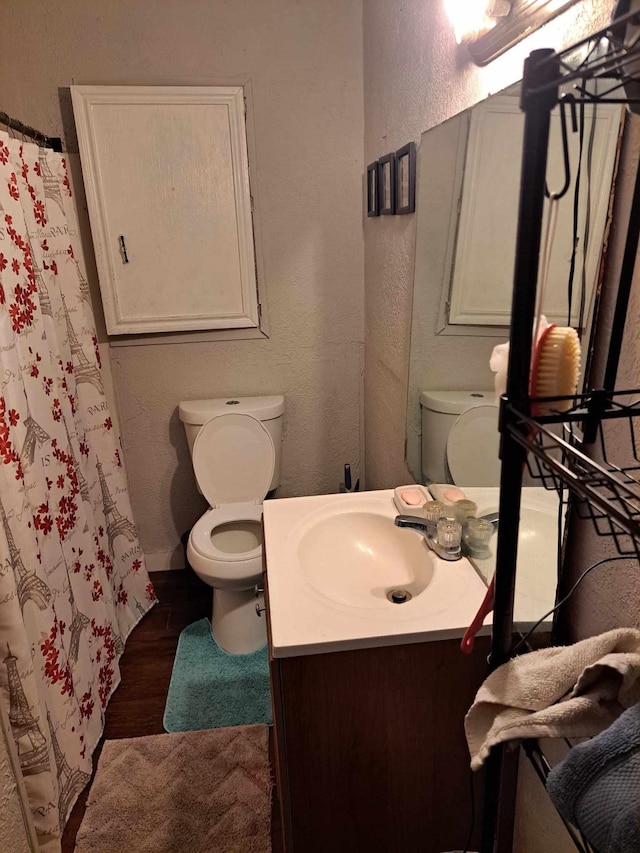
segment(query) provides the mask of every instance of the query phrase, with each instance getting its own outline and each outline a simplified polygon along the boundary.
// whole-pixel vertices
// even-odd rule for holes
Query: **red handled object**
[[[485,618],[493,609],[494,603],[494,578],[492,578],[487,590],[484,598],[476,615],[465,633],[461,642],[461,652],[465,654],[469,654],[473,651],[474,639],[477,633],[482,626]]]

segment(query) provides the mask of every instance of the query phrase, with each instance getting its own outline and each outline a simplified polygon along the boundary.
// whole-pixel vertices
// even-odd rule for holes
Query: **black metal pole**
[[[514,594],[523,469],[527,453],[509,434],[506,428],[513,420],[510,406],[529,415],[529,378],[543,212],[550,114],[558,99],[558,87],[549,85],[560,76],[559,61],[552,50],[539,50],[531,53],[525,63],[521,96],[521,107],[525,115],[519,210],[511,320],[507,391],[501,402],[500,428],[501,432],[501,462],[500,521],[496,562],[493,630],[489,663],[491,671],[508,660],[512,643]],[[510,849],[510,842],[500,830],[498,814],[501,799],[504,757],[502,747],[493,750],[485,772],[481,853]],[[545,86],[547,91],[532,96],[532,91]]]
[[[62,139],[58,137],[50,137],[30,126],[26,125],[18,120],[12,118],[4,112],[0,112],[0,124],[17,131],[21,134],[29,137],[45,147],[50,147],[58,153],[62,153]]]
[[[627,233],[614,314],[609,344],[604,380],[604,390],[610,394],[615,390],[617,373],[622,346],[626,319],[632,283],[640,233],[640,166],[636,175],[633,199]]]
[[[525,740],[523,743],[523,749],[541,783],[546,787],[546,779],[551,767],[544,754],[540,748],[537,741]],[[588,853],[589,848],[585,845],[571,825],[565,819],[558,811],[558,815],[565,827],[570,837],[579,853]]]

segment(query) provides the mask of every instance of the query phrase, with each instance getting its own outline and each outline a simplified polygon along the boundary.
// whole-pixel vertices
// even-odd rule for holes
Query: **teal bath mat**
[[[180,634],[165,709],[163,722],[166,732],[190,731],[256,723],[271,723],[271,712],[268,655],[266,647],[248,655],[229,655],[217,646],[211,634],[210,624],[207,619],[202,619],[186,627]]]

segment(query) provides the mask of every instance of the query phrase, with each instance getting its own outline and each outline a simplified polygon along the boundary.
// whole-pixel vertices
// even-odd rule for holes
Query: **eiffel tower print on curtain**
[[[76,456],[74,451],[66,421],[64,421],[65,430],[67,438],[67,441],[75,472],[77,477],[80,494],[83,500],[90,503],[90,495],[88,485],[83,473],[82,469]]]
[[[29,599],[34,601],[40,610],[44,610],[51,598],[51,592],[47,584],[32,571],[27,571],[15,542],[2,502],[0,500],[0,513],[9,549],[9,562],[14,572],[16,580],[19,604],[22,610]]]
[[[27,402],[26,407],[26,416],[24,420],[24,425],[26,432],[20,456],[22,462],[28,461],[30,465],[34,462],[36,446],[41,447],[49,441],[50,437],[44,429],[32,418]]]
[[[72,618],[69,628],[70,638],[70,642],[68,656],[74,663],[78,663],[80,638],[83,630],[85,630],[90,623],[90,619],[78,610],[72,588],[69,571],[67,567],[67,574],[69,577],[69,583],[68,596],[71,604]]]
[[[47,717],[56,766],[59,791],[58,805],[61,824],[64,825],[66,817],[76,795],[89,783],[91,776],[77,768],[72,769],[65,757],[59,745],[49,711]]]
[[[116,633],[114,639],[114,648],[119,658],[124,652],[125,647],[122,639],[119,634]]]
[[[3,659],[7,670],[10,709],[9,710],[9,719],[12,732],[14,738],[22,772],[24,776],[34,775],[50,769],[50,764],[46,740],[38,725],[38,721],[31,713],[17,668],[17,659],[7,644],[7,656]]]
[[[115,538],[119,535],[124,535],[131,543],[137,540],[137,532],[133,523],[127,518],[120,513],[115,502],[110,494],[100,461],[97,459],[96,465],[97,467],[102,494],[104,514],[107,522],[107,535],[109,543],[109,549],[112,556],[114,555],[113,545]]]
[[[50,296],[40,268],[34,258],[33,263],[33,270],[38,290],[40,306],[42,313],[53,317],[52,305]]]
[[[56,203],[64,215],[64,207],[62,193],[58,179],[51,170],[46,156],[42,156],[39,160],[45,198]]]
[[[88,282],[83,275],[78,260],[74,260],[76,266],[79,284],[79,290],[81,299],[91,304],[91,299],[89,286]]]
[[[83,382],[92,384],[100,393],[104,392],[100,371],[95,363],[90,362],[85,353],[81,344],[78,339],[71,321],[64,297],[62,295],[62,301],[66,324],[68,340],[74,366],[74,373],[77,384]]]

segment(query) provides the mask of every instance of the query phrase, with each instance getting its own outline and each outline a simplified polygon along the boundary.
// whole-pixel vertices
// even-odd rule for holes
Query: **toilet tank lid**
[[[436,412],[460,415],[469,408],[479,405],[497,405],[494,390],[454,391],[429,391],[420,392],[419,402],[422,407]]]
[[[200,426],[216,415],[234,413],[249,414],[262,421],[270,420],[281,416],[284,411],[284,395],[274,395],[272,396],[248,397],[233,397],[184,401],[179,404],[179,415],[181,422]]]

